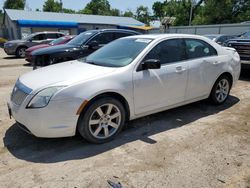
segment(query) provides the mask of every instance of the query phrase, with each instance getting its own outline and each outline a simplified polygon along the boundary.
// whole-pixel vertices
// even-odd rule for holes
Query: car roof
[[[31,34],[47,34],[54,33],[63,34],[63,33],[56,31],[44,31],[40,32],[35,32]]]
[[[111,31],[116,32],[127,32],[137,34],[143,34],[141,33],[133,30],[123,29],[99,29],[95,30],[88,30],[84,32],[107,32],[105,31],[109,32],[113,32]]]
[[[140,35],[130,36],[126,38],[137,38],[152,39],[157,39],[172,38],[182,38],[184,37],[189,38],[202,39],[206,38],[206,37],[198,35],[184,34],[148,34],[144,35]]]

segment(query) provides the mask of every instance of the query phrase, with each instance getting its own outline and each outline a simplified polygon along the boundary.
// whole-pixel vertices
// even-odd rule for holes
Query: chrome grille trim
[[[28,94],[24,92],[15,86],[15,87],[12,92],[11,97],[11,101],[17,105],[21,105],[22,103],[28,95]]]
[[[13,88],[11,96],[11,100],[14,104],[19,105],[21,105],[26,98],[32,91],[31,89],[24,85],[18,80],[17,81],[14,88]]]

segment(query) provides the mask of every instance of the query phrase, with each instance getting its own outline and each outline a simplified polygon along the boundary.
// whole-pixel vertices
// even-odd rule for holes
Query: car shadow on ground
[[[1,59],[10,60],[18,59],[22,59],[24,58],[13,56],[6,56],[8,57],[4,57]]]
[[[188,126],[188,124],[204,117],[215,114],[226,109],[230,108],[240,101],[235,96],[230,96],[226,103],[220,106],[211,105],[208,101],[201,101],[181,107],[148,116],[132,121],[128,123],[126,129],[119,134],[116,139],[108,143],[97,145],[91,144],[86,142],[79,136],[72,137],[68,138],[48,139],[37,138],[23,131],[15,124],[10,127],[6,132],[3,140],[5,146],[13,156],[19,159],[37,163],[52,163],[64,161],[82,159],[92,157],[123,145],[127,143],[139,140],[152,144],[158,142],[148,137],[156,134],[184,126]]]

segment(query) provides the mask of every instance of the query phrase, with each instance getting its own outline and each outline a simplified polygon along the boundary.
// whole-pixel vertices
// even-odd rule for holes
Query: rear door
[[[190,100],[208,95],[211,91],[211,87],[219,75],[222,69],[222,66],[227,62],[223,62],[223,57],[218,56],[217,51],[209,44],[202,40],[194,39],[184,39],[185,41],[186,47],[187,61],[189,68],[188,82],[186,100]]]
[[[170,39],[161,42],[154,47],[145,57],[142,62],[149,59],[155,59],[160,60],[161,64],[161,68],[148,70],[134,71],[133,75],[134,93],[134,97],[135,113],[138,114],[144,113],[162,108],[176,104],[184,101],[187,84],[188,66],[185,60],[185,46],[182,39]]]
[[[38,34],[32,37],[32,41],[30,42],[28,46],[33,46],[39,44],[43,44],[47,43],[47,38],[45,34]]]

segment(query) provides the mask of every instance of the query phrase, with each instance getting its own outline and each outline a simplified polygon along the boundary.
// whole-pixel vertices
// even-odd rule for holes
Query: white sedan
[[[238,79],[240,72],[240,59],[238,54],[234,49],[223,47],[208,39],[201,36],[178,34],[159,34],[155,35],[147,35],[133,36],[119,39],[107,45],[84,59],[76,60],[50,66],[25,74],[18,79],[11,95],[11,99],[8,105],[10,113],[23,129],[38,137],[65,137],[75,135],[77,131],[88,141],[94,143],[101,143],[109,141],[115,137],[123,128],[125,121],[134,119],[154,113],[208,98],[215,104],[223,104],[227,99],[231,88]]]

